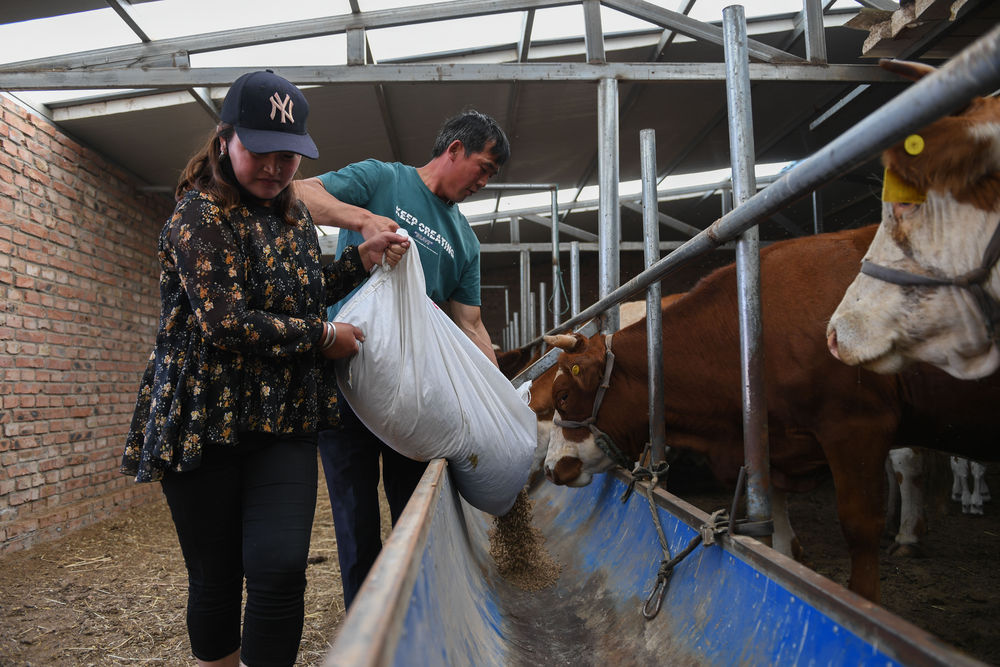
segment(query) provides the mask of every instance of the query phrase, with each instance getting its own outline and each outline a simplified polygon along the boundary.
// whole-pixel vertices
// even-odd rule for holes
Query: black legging
[[[316,434],[286,436],[243,432],[236,447],[211,444],[204,449],[201,467],[187,473],[168,473],[161,482],[173,518],[189,576],[187,623],[193,654],[202,661],[218,660],[241,648],[241,660],[250,667],[294,664],[303,628],[305,575],[317,490],[317,457]],[[240,621],[244,573],[246,578],[247,596],[241,643]]]

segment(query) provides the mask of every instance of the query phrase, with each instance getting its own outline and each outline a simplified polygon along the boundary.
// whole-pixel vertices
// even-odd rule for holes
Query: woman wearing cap
[[[161,314],[156,342],[142,381],[121,468],[139,481],[160,480],[175,524],[189,576],[187,623],[193,653],[200,664],[292,665],[295,660],[303,626],[305,574],[316,496],[318,431],[335,425],[339,419],[332,360],[356,353],[363,332],[348,324],[323,321],[326,308],[368,277],[368,268],[383,259],[395,265],[408,245],[404,238],[386,231],[366,241],[331,265],[321,266],[317,233],[308,212],[289,187],[303,155],[315,159],[319,153],[305,126],[309,106],[297,87],[269,71],[241,75],[227,94],[215,134],[188,162],[175,192],[178,202],[159,239]],[[245,577],[247,593],[245,612],[241,601]]]

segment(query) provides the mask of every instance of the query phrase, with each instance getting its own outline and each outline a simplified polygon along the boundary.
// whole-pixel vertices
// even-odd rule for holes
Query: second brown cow
[[[761,251],[761,293],[765,376],[772,483],[778,491],[809,491],[832,472],[841,524],[851,558],[850,589],[874,601],[879,601],[878,548],[884,525],[884,463],[888,450],[899,445],[920,445],[981,459],[995,459],[1000,431],[1000,377],[975,382],[961,381],[924,364],[899,375],[879,375],[839,363],[826,351],[826,322],[857,271],[875,226],[777,243]],[[719,481],[733,483],[743,460],[740,355],[735,267],[729,265],[711,274],[663,312],[663,361],[667,446],[702,452]],[[626,327],[612,336],[614,360],[608,387],[594,424],[629,458],[636,459],[649,435],[645,324]],[[562,420],[581,423],[593,414],[596,393],[606,369],[606,336],[599,334],[588,339],[575,335],[546,337],[548,343],[563,348],[552,384],[552,401]],[[545,463],[546,475],[555,483],[581,487],[614,465],[586,427],[553,429]]]

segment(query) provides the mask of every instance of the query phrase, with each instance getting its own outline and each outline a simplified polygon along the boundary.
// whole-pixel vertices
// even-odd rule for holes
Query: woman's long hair
[[[188,190],[194,189],[207,194],[217,201],[226,214],[241,203],[241,190],[232,168],[229,157],[221,155],[221,140],[230,141],[235,133],[234,126],[220,122],[215,131],[202,147],[189,160],[181,175],[175,191],[175,198],[178,202]],[[274,211],[288,224],[294,224],[301,215],[300,205],[293,193],[293,188],[289,185],[271,200]]]

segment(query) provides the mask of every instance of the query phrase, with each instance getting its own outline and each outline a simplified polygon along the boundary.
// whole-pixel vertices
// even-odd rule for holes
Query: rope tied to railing
[[[708,523],[702,525],[684,549],[675,556],[671,555],[668,541],[665,535],[653,495],[655,489],[661,478],[665,481],[670,465],[664,461],[650,463],[647,467],[637,463],[632,473],[632,479],[621,499],[623,503],[627,501],[633,491],[637,481],[648,482],[645,486],[645,493],[663,554],[653,587],[642,607],[642,615],[648,620],[655,618],[660,610],[667,591],[667,586],[675,567],[701,543],[707,546],[714,544],[717,536],[728,530],[728,516],[725,509],[718,510],[711,515]],[[639,461],[645,459],[645,450]],[[647,442],[646,448],[647,452],[650,446]]]

